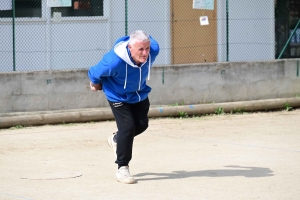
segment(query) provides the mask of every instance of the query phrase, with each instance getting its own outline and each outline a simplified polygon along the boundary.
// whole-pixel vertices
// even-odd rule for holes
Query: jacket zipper
[[[139,98],[139,103],[141,100],[141,98],[138,92],[139,90],[140,92],[141,84],[141,75],[142,67],[143,66],[139,67],[140,78],[139,83],[139,87],[137,92],[136,90],[136,94],[137,94]]]

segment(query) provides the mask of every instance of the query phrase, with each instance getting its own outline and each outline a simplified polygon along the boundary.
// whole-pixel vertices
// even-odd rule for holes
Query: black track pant
[[[130,104],[121,102],[109,102],[111,108],[114,116],[115,117],[118,130],[116,139],[117,141],[117,158],[116,163],[120,166],[127,166],[132,158],[132,153],[133,143],[134,137],[138,135],[146,130],[148,126],[148,113],[150,104],[148,97],[146,99],[140,102],[134,104]]]

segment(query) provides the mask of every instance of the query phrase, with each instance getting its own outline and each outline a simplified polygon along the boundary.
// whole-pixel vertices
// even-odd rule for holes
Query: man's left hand
[[[91,90],[95,91],[102,90],[102,83],[96,84],[95,84],[91,82],[90,81],[90,86]]]

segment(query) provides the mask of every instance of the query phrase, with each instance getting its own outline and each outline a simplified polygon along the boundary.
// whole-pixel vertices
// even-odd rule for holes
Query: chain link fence
[[[86,69],[97,63],[106,52],[111,49],[116,39],[137,29],[145,30],[159,42],[161,48],[161,52],[154,65],[162,65],[209,62],[224,62],[269,60],[281,58],[300,58],[300,28],[299,24],[300,10],[300,0],[238,0],[162,0],[152,1],[126,0],[122,1],[100,0],[1,0],[0,7],[0,72],[75,69]]]

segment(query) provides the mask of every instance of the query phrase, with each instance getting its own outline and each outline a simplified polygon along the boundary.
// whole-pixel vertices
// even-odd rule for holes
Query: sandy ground
[[[245,200],[244,199],[296,200],[300,199],[300,109],[289,112],[283,111],[276,112],[215,116],[181,119],[170,118],[158,119],[150,119],[150,125],[146,132],[136,138],[134,142],[133,159],[130,165],[131,174],[135,176],[137,183],[132,185],[121,184],[115,180],[115,174],[116,166],[113,153],[107,144],[107,137],[117,129],[114,121],[79,124],[52,125],[14,129],[0,129],[0,200],[15,200],[19,199],[28,200],[46,199],[57,200],[70,200],[85,199],[89,200],[108,199],[205,199]]]

